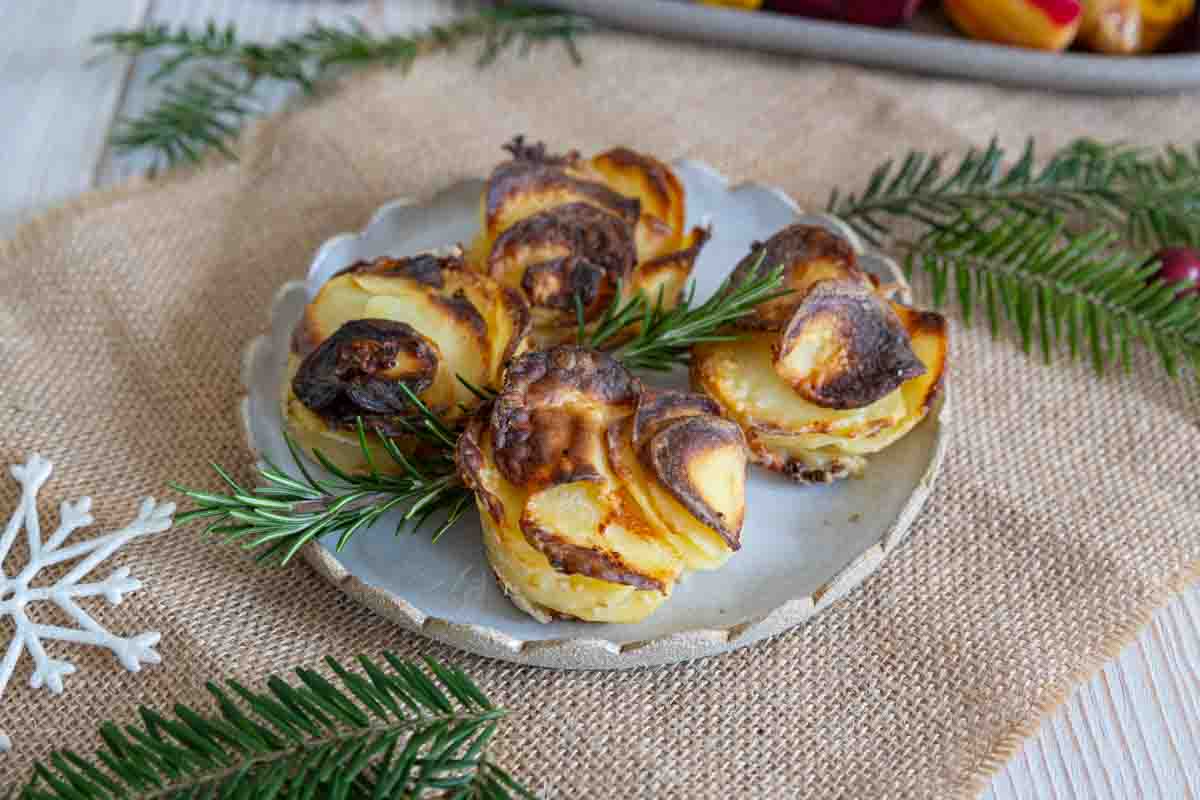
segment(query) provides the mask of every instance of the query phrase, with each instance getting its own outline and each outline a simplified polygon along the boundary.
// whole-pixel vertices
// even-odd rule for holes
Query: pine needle
[[[154,25],[100,34],[93,41],[117,53],[160,58],[160,62],[148,81],[158,83],[187,71],[187,78],[167,87],[159,103],[138,117],[121,119],[113,134],[112,144],[119,152],[150,151],[155,155],[154,168],[199,160],[211,149],[233,159],[230,143],[249,117],[263,112],[254,99],[264,80],[294,86],[310,95],[331,78],[348,70],[379,65],[408,69],[420,56],[451,50],[470,40],[480,41],[479,67],[488,66],[506,51],[515,48],[524,54],[538,44],[562,42],[576,64],[581,60],[574,39],[592,29],[590,21],[582,16],[511,2],[409,35],[375,35],[356,22],[340,27],[316,23],[306,32],[268,44],[241,41],[233,24],[221,27],[211,21],[201,28]]]
[[[935,306],[946,303],[952,284],[966,323],[980,312],[995,333],[1005,320],[1013,326],[1026,353],[1037,350],[1048,363],[1061,342],[1067,345],[1072,356],[1085,349],[1097,373],[1120,363],[1127,371],[1131,366],[1131,342],[1140,342],[1155,352],[1167,374],[1177,378],[1183,367],[1200,370],[1200,295],[1180,296],[1185,285],[1169,284],[1154,277],[1159,265],[1154,259],[1116,247],[1120,235],[1100,229],[1081,234],[1067,232],[1062,216],[1014,213],[1002,208],[980,215],[970,210],[917,240],[898,242],[911,267],[918,267],[929,275]]]
[[[1120,233],[1131,244],[1142,247],[1177,245],[1200,246],[1200,143],[1190,151],[1171,146],[1157,153],[1119,143],[1107,144],[1080,138],[1053,154],[1039,167],[1034,141],[1030,138],[1014,161],[1008,163],[1009,154],[993,139],[985,149],[972,149],[951,165],[946,155],[911,151],[898,163],[890,159],[875,169],[863,190],[856,193],[833,192],[827,207],[873,244],[883,244],[898,222],[905,221],[927,229],[948,224],[966,211],[1060,214],[1085,228],[1100,224]]]
[[[951,288],[966,322],[982,311],[994,335],[1008,319],[1026,352],[1036,348],[1047,361],[1061,340],[1073,355],[1086,348],[1097,372],[1117,362],[1130,366],[1134,341],[1153,349],[1165,370],[1172,376],[1200,368],[1200,309],[1195,298],[1178,296],[1185,286],[1155,280],[1157,266],[1148,251],[1162,246],[1200,246],[1200,144],[1190,150],[1169,146],[1158,152],[1081,138],[1056,152],[1039,166],[1032,139],[1012,163],[995,140],[982,150],[972,149],[952,165],[945,156],[912,151],[901,162],[888,161],[875,169],[861,192],[831,194],[829,208],[873,244],[897,248],[910,266],[929,273],[936,306],[946,302]],[[897,240],[898,231],[915,229],[916,239]]]
[[[121,726],[108,722],[99,729],[103,747],[90,759],[66,749],[34,765],[34,774],[19,796],[23,800],[150,800],[154,798],[301,798],[531,798],[532,794],[487,756],[487,746],[507,712],[495,706],[464,672],[428,659],[420,667],[385,652],[382,664],[360,656],[356,673],[330,657],[325,661],[335,680],[309,669],[297,669],[294,683],[273,676],[266,681],[266,691],[253,691],[234,681],[206,685],[217,709],[209,715],[180,704],[168,714],[142,707],[138,723]]]

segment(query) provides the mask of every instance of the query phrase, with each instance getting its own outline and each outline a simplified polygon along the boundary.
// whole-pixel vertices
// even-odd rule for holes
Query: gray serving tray
[[[1200,54],[1174,54],[1127,57],[1074,53],[1049,53],[991,44],[937,33],[935,24],[924,18],[914,30],[870,28],[763,12],[751,12],[665,0],[551,0],[550,4],[584,14],[611,26],[773,51],[953,77],[964,77],[999,83],[1049,89],[1110,94],[1147,94],[1200,88]]]

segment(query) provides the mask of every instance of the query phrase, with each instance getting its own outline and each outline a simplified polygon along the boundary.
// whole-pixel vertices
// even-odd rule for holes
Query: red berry
[[[1159,251],[1157,256],[1160,261],[1160,267],[1155,276],[1168,283],[1192,282],[1192,286],[1179,292],[1179,297],[1189,294],[1200,293],[1200,252],[1195,249],[1184,247],[1168,247]]]

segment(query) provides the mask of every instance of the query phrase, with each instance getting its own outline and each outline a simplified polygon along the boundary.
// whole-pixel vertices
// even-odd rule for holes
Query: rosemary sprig
[[[695,283],[691,284],[681,302],[673,308],[665,308],[661,292],[653,303],[640,291],[627,300],[621,300],[621,291],[593,326],[584,323],[581,305],[577,300],[578,331],[577,340],[579,344],[599,349],[610,347],[618,335],[636,325],[636,332],[632,338],[611,348],[613,355],[631,369],[665,371],[687,363],[691,347],[699,343],[731,340],[737,335],[726,332],[729,325],[759,305],[788,293],[788,289],[781,289],[784,269],[779,266],[766,275],[734,284],[727,278],[709,299],[695,306]]]
[[[1200,143],[1190,152],[1172,146],[1155,153],[1121,144],[1107,144],[1088,139],[1077,140],[1053,154],[1039,167],[1032,138],[1015,161],[1006,165],[1007,152],[993,139],[985,149],[971,149],[951,167],[945,155],[912,151],[898,163],[889,159],[874,170],[863,191],[844,195],[834,189],[827,207],[875,245],[883,243],[899,221],[914,222],[927,230],[949,225],[965,212],[994,214],[1000,212],[1065,214],[1083,220],[1085,227],[1100,223],[1120,232],[1128,241],[1139,246],[1200,244]]]
[[[266,461],[256,468],[265,485],[247,489],[219,465],[211,465],[229,491],[221,494],[172,484],[172,488],[191,499],[196,507],[177,516],[177,523],[207,520],[206,534],[240,543],[246,549],[260,549],[257,559],[288,563],[306,543],[325,535],[338,534],[337,549],[392,510],[401,512],[396,532],[420,529],[436,515],[445,515],[432,534],[435,541],[470,509],[474,498],[457,474],[454,457],[459,431],[445,426],[415,394],[401,385],[418,416],[417,422],[396,421],[420,441],[421,460],[405,455],[388,435],[378,435],[384,450],[397,467],[396,474],[382,472],[374,462],[363,421],[359,419],[356,427],[361,451],[368,468],[367,474],[353,475],[342,470],[317,449],[312,454],[333,479],[318,478],[309,471],[298,446],[287,433],[283,434],[299,478]],[[678,307],[664,309],[661,293],[652,305],[642,292],[625,301],[614,300],[593,328],[580,324],[579,340],[582,345],[601,348],[635,324],[637,333],[612,351],[630,368],[663,371],[686,362],[692,344],[733,338],[723,330],[756,306],[787,293],[781,289],[783,270],[779,267],[768,274],[734,285],[728,279],[711,298],[699,305],[694,304],[694,283]],[[459,377],[460,382],[485,403],[496,394]]]
[[[406,70],[421,56],[452,49],[469,40],[482,41],[478,64],[485,67],[514,45],[524,54],[534,46],[551,41],[561,41],[577,64],[581,60],[574,38],[592,28],[587,17],[516,3],[484,9],[452,22],[407,35],[374,35],[358,23],[338,27],[315,23],[307,32],[269,44],[241,41],[233,24],[221,28],[211,21],[201,29],[152,25],[137,29],[113,31],[97,36],[94,41],[119,53],[161,56],[162,62],[149,79],[152,84],[172,76],[185,67],[200,67],[184,81],[167,89],[161,102],[139,117],[120,120],[112,139],[117,151],[152,150],[156,155],[156,165],[171,165],[181,161],[198,161],[210,147],[231,158],[235,155],[228,144],[249,117],[263,111],[253,100],[263,79],[297,86],[306,93],[313,93],[328,79],[346,70],[381,64]]]
[[[211,715],[177,704],[170,715],[142,707],[140,723],[120,727],[110,722],[99,728],[103,746],[91,759],[65,749],[34,765],[34,776],[18,796],[24,800],[76,800],[216,797],[491,798],[532,798],[532,794],[488,756],[487,747],[508,712],[495,706],[465,673],[426,658],[425,669],[384,652],[382,663],[359,657],[360,675],[330,657],[325,660],[337,683],[310,669],[297,668],[298,683],[271,676],[264,691],[253,691],[235,681],[206,684],[217,708]]]
[[[392,510],[401,511],[395,534],[419,529],[441,514],[441,520],[432,533],[435,541],[471,508],[472,496],[457,475],[453,455],[459,432],[444,425],[407,387],[403,387],[421,418],[416,422],[399,421],[419,442],[420,458],[405,455],[388,435],[378,437],[387,455],[398,468],[397,474],[383,473],[373,461],[362,419],[357,420],[358,440],[370,472],[354,476],[337,467],[318,449],[312,454],[332,478],[317,478],[306,466],[297,444],[285,431],[284,436],[299,479],[266,461],[256,468],[265,484],[251,489],[242,486],[217,464],[211,465],[229,490],[221,494],[171,484],[173,488],[195,502],[195,508],[175,517],[178,523],[207,519],[205,534],[240,543],[244,549],[261,549],[256,559],[287,564],[306,543],[324,535],[338,533],[337,549],[341,549],[358,531],[366,529]]]
[[[915,240],[898,242],[910,271],[918,266],[930,275],[935,306],[944,304],[952,283],[965,320],[969,325],[976,310],[984,312],[993,333],[998,334],[1003,318],[1014,324],[1026,353],[1032,351],[1034,340],[1048,362],[1058,342],[1066,340],[1072,358],[1086,348],[1096,371],[1103,372],[1106,366],[1118,361],[1128,370],[1132,364],[1131,343],[1139,341],[1156,351],[1167,374],[1177,377],[1181,362],[1200,373],[1200,297],[1178,295],[1185,286],[1154,279],[1158,262],[1116,247],[1120,234],[1099,228],[1080,234],[1068,232],[1063,216],[1012,212],[1002,207],[981,215],[971,211]]]

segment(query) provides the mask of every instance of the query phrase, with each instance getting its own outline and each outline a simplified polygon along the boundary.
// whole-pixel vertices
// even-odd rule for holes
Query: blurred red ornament
[[[1179,292],[1178,296],[1200,293],[1200,252],[1195,249],[1184,247],[1169,247],[1161,250],[1156,254],[1160,262],[1160,268],[1154,276],[1168,283],[1179,283],[1191,281],[1192,285],[1188,288]]]

